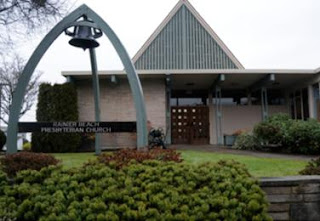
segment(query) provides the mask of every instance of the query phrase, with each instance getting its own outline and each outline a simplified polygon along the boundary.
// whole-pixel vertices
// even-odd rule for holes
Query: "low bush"
[[[247,133],[241,133],[241,134],[237,136],[234,146],[234,148],[238,149],[247,150],[260,150],[261,148],[261,142],[255,135]]]
[[[140,164],[132,163],[120,170],[100,164],[90,165],[74,170],[67,171],[51,167],[45,168],[40,171],[23,171],[18,174],[19,178],[13,186],[5,186],[4,194],[0,196],[0,219],[33,220],[125,220],[272,220],[267,214],[267,203],[263,192],[256,181],[248,173],[242,164],[231,161],[221,161],[215,164],[209,163],[197,166],[186,164],[179,164],[172,162],[145,161]],[[39,181],[33,177],[46,177]]]
[[[293,120],[286,114],[281,113],[273,115],[266,120],[255,125],[253,132],[265,145],[280,145],[282,146],[286,144],[288,139],[288,130],[291,126],[293,122]]]
[[[271,123],[267,121],[263,121],[263,122],[257,124],[254,128],[253,132],[256,136],[260,138],[263,143],[267,145],[272,144],[280,144],[282,141],[282,133],[281,128],[276,125],[274,125]]]
[[[176,151],[177,150],[156,148],[154,149],[147,150],[143,151],[139,151],[134,149],[124,149],[120,150],[115,153],[111,154],[105,154],[107,153],[102,154],[98,157],[98,161],[106,165],[116,165],[117,168],[120,168],[126,165],[131,161],[133,160],[139,163],[142,163],[143,161],[150,160],[168,161],[181,162],[182,160],[180,156],[181,154]]]
[[[301,121],[303,120],[293,120],[293,122],[288,130],[288,137],[291,139],[287,139],[287,147],[289,151],[293,153],[314,154],[319,154],[320,152],[320,123],[315,120]]]
[[[256,137],[262,141],[262,148],[266,150],[276,151],[280,151],[292,153],[313,154],[320,154],[320,123],[315,120],[310,120],[306,121],[302,120],[296,120],[290,119],[289,115],[283,114],[277,114],[272,116],[268,120],[258,123],[254,128],[253,133]]]
[[[320,175],[320,158],[316,158],[318,159],[312,159],[309,163],[308,161],[308,165],[303,170],[299,172],[302,175]]]
[[[6,142],[6,136],[4,132],[0,130],[0,149],[1,151]]]
[[[50,165],[57,165],[59,162],[54,156],[46,154],[40,153],[23,152],[19,152],[14,154],[6,155],[2,158],[0,158],[0,161],[2,169],[7,175],[12,177],[12,176],[16,175],[16,173],[20,171],[29,169],[34,170],[39,170]]]

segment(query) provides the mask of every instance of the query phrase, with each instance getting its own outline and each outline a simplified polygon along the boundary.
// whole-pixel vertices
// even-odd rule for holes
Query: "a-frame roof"
[[[242,65],[212,29],[194,8],[187,0],[180,0],[164,20],[149,38],[133,58],[133,62],[138,70],[154,70],[177,69],[245,69]]]

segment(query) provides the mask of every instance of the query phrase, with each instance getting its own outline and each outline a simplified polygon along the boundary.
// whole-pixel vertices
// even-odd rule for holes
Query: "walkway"
[[[274,153],[257,151],[241,150],[234,149],[230,147],[211,145],[170,145],[170,149],[184,150],[203,151],[221,153],[233,154],[238,155],[244,155],[257,157],[262,158],[284,158],[291,159],[306,160],[310,160],[318,157],[320,156],[304,155],[292,154]]]

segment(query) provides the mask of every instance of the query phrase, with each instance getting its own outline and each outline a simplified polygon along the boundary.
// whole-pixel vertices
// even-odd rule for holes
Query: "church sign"
[[[136,132],[136,122],[19,122],[18,125],[18,132],[34,132],[55,133],[105,133],[128,132]]]

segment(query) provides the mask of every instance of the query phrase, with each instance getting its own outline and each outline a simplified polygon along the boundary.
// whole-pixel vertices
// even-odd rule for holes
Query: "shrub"
[[[6,136],[4,132],[0,130],[0,149],[1,151],[6,142]]]
[[[293,120],[293,122],[290,128],[288,128],[288,137],[291,139],[288,139],[288,147],[289,151],[295,153],[312,154],[316,154],[320,153],[320,124],[315,120],[301,121],[303,120]]]
[[[234,147],[234,148],[238,149],[247,150],[260,150],[261,148],[261,142],[255,135],[247,133],[243,133],[239,135],[238,135],[235,142]]]
[[[35,170],[39,170],[44,167],[46,167],[50,165],[57,165],[59,161],[53,156],[51,155],[40,153],[22,152],[21,152],[13,154],[7,155],[0,159],[2,170],[8,174],[8,176],[13,176],[18,172],[22,170],[26,170],[28,169]]]
[[[320,154],[320,123],[315,120],[310,120],[306,121],[302,120],[296,120],[290,119],[288,115],[282,114],[276,114],[271,117],[267,120],[257,124],[254,128],[253,133],[257,138],[261,139],[263,144],[263,148],[277,148],[272,150],[280,150],[286,152],[308,154]]]
[[[248,173],[242,165],[233,161],[222,161],[215,164],[209,163],[197,166],[186,164],[179,164],[172,162],[146,161],[140,164],[133,163],[119,170],[100,164],[90,165],[74,170],[67,171],[55,168],[48,172],[49,168],[31,172],[25,171],[19,173],[20,179],[12,186],[5,186],[6,190],[4,195],[0,195],[0,218],[6,217],[10,219],[25,220],[271,220],[267,213],[267,204],[264,195],[257,182]],[[31,177],[47,177],[40,184]]]
[[[299,172],[302,175],[320,175],[320,157],[316,159],[312,159],[309,163],[308,161],[308,165],[303,170]]]
[[[72,121],[78,121],[77,93],[75,86],[70,83],[66,83],[61,85],[57,84],[52,86],[49,84],[41,84],[39,88],[38,102],[36,115],[37,121],[42,122]],[[32,151],[37,152],[75,152],[80,145],[81,139],[80,134],[74,133],[43,133],[37,132],[32,134]]]
[[[30,151],[31,149],[31,143],[29,142],[27,142],[23,144],[23,150],[26,151]]]
[[[0,171],[0,196],[4,194],[4,189],[6,185],[7,187],[8,183],[8,178],[6,174],[1,170]]]
[[[182,160],[180,157],[180,153],[174,150],[170,149],[164,149],[156,148],[154,149],[153,149],[142,151],[137,150],[133,149],[122,149],[113,154],[102,154],[98,157],[98,161],[106,165],[116,165],[117,168],[120,168],[129,164],[129,162],[133,160],[139,163],[142,163],[143,161],[150,160],[168,161],[181,162]]]
[[[270,117],[265,121],[258,123],[254,128],[253,133],[267,145],[271,144],[276,145],[274,144],[282,145],[282,146],[287,143],[288,136],[287,132],[289,128],[290,128],[293,121],[287,114],[280,113],[274,115]]]

